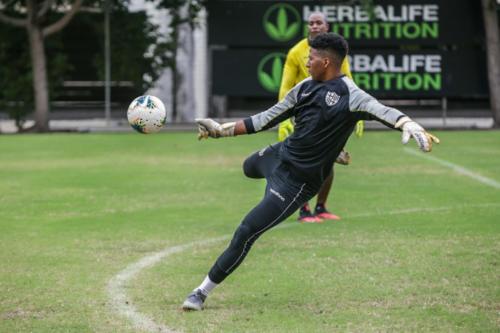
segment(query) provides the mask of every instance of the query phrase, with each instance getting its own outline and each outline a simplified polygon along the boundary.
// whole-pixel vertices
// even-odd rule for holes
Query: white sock
[[[195,289],[195,290],[199,289],[205,296],[209,296],[208,295],[212,289],[213,289],[219,284],[217,284],[210,280],[210,279],[207,274],[207,276],[203,281],[200,286]]]

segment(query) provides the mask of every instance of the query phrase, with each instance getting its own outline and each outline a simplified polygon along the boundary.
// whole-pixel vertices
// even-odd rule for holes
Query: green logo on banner
[[[268,9],[264,15],[263,22],[264,29],[270,38],[277,41],[284,42],[294,38],[299,31],[301,22],[301,18],[298,11],[292,6],[288,4],[279,3],[272,6]]]
[[[277,93],[279,90],[281,82],[284,61],[286,56],[285,54],[276,52],[269,54],[262,59],[259,63],[257,72],[258,80],[262,87],[270,92]]]

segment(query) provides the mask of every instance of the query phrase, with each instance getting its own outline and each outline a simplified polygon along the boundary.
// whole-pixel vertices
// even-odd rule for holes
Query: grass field
[[[263,182],[244,178],[240,166],[246,155],[275,141],[276,133],[198,142],[194,133],[165,133],[147,136],[136,134],[69,134],[0,136],[0,332],[139,332],[153,322],[165,331],[204,332],[403,332],[498,332],[500,328],[500,187],[500,132],[438,132],[442,142],[430,156],[456,164],[490,180],[484,182],[419,155],[410,154],[407,149],[415,150],[415,143],[404,149],[396,132],[367,132],[362,140],[352,138],[347,147],[354,159],[349,167],[338,166],[329,208],[344,218],[340,221],[313,225],[301,225],[291,218],[259,239],[241,267],[210,295],[205,312],[183,313],[178,309],[187,294],[201,282],[213,262],[227,244],[228,238],[203,244],[198,242],[230,236],[246,212],[258,202],[264,189]],[[117,275],[146,257],[163,251],[166,257],[140,269],[127,279]],[[121,278],[122,300],[110,286]]]

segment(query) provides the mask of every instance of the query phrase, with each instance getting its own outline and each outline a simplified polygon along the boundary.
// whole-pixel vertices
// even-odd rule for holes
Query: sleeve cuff
[[[248,117],[243,120],[247,133],[248,134],[252,134],[256,132],[251,117]]]

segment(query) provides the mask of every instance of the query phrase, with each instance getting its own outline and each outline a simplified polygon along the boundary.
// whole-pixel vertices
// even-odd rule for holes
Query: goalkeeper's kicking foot
[[[335,163],[343,165],[349,165],[351,161],[351,157],[350,155],[347,151],[343,150],[342,150],[336,159]]]
[[[332,213],[327,210],[324,204],[317,204],[315,208],[315,216],[322,220],[340,220],[341,218],[339,216]]]
[[[300,208],[299,216],[298,221],[302,223],[322,223],[323,221],[322,219],[313,215],[310,209],[308,204],[306,204]]]
[[[204,306],[204,300],[205,302],[207,296],[204,295],[201,291],[202,290],[197,289],[188,295],[181,308],[185,311],[198,311],[203,310]]]

